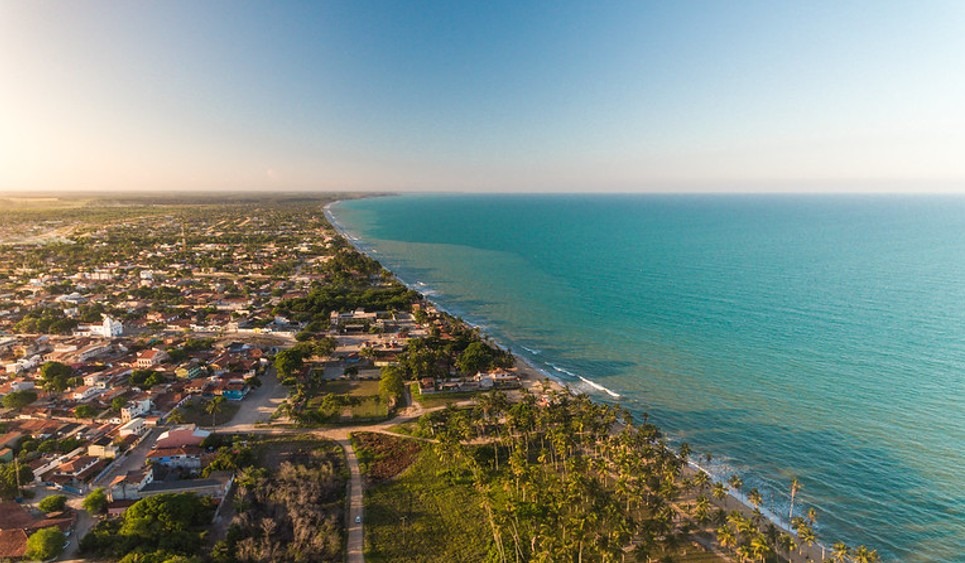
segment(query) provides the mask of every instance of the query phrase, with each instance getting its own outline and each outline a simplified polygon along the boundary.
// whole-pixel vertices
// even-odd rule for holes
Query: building
[[[123,422],[127,422],[139,416],[142,416],[148,413],[151,409],[153,405],[151,399],[146,397],[144,398],[136,398],[128,402],[121,410],[121,419]]]
[[[196,470],[201,468],[201,458],[203,451],[202,447],[189,445],[164,448],[156,448],[148,453],[146,459],[153,463],[166,466],[192,470]]]
[[[105,315],[101,323],[97,324],[86,324],[80,325],[74,330],[74,335],[79,336],[96,336],[104,338],[115,338],[123,335],[123,326],[121,322],[116,320],[109,316]]]
[[[136,358],[136,367],[143,369],[150,368],[160,363],[168,358],[167,353],[162,350],[156,349],[149,349],[138,352]]]
[[[187,425],[181,425],[167,430],[159,435],[155,443],[155,449],[170,448],[189,445],[200,446],[205,439],[212,433],[199,428],[192,423]]]
[[[131,419],[119,427],[118,432],[121,437],[125,437],[133,435],[141,435],[148,429],[144,418],[140,417],[136,417]]]

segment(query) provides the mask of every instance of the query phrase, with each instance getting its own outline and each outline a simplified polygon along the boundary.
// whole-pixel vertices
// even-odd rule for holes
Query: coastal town
[[[771,527],[767,544],[755,489],[747,493],[754,510],[723,494],[728,487],[686,467],[687,449],[673,453],[653,424],[635,427],[627,412],[571,394],[522,363],[476,329],[438,309],[346,242],[321,213],[326,200],[255,200],[230,204],[160,200],[34,203],[6,216],[0,226],[0,511],[0,560],[84,558],[127,561],[272,561],[453,560],[453,550],[466,549],[463,560],[514,550],[526,560],[584,551],[596,561],[632,551],[691,561],[728,560],[732,548],[794,562],[816,553],[813,513],[794,522],[795,535]],[[538,520],[519,522],[520,506],[549,512],[540,517],[585,535],[576,545],[540,536]],[[396,531],[416,523],[411,496],[423,486],[433,488],[439,513],[423,517],[427,527],[398,539]],[[594,504],[625,508],[588,528],[577,523]],[[598,467],[593,476],[571,482],[576,467]],[[506,499],[490,501],[482,490],[516,490]],[[598,540],[614,529],[622,530],[616,543]],[[634,463],[625,455],[630,450],[644,452]]]

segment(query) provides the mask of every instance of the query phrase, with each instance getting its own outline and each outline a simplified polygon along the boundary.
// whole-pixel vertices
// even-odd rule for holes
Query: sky
[[[0,1],[0,191],[221,190],[584,192],[965,191],[965,4],[959,0],[659,1],[297,1]]]

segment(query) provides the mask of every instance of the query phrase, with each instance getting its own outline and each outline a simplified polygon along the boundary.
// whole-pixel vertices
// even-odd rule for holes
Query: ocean
[[[690,442],[696,460],[721,479],[736,472],[764,494],[766,509],[786,521],[791,478],[801,481],[794,512],[817,509],[817,534],[827,547],[837,540],[875,547],[886,561],[965,561],[965,198],[933,196],[408,195],[344,201],[331,208],[337,221],[363,249],[446,310],[468,320],[549,375],[598,400],[621,403],[637,415],[645,413],[676,442]]]

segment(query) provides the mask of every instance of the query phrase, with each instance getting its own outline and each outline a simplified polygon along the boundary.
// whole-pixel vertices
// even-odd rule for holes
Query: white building
[[[101,324],[93,324],[79,325],[73,333],[78,336],[97,336],[105,338],[115,338],[123,335],[123,326],[121,322],[116,320],[109,316],[105,315]]]
[[[122,421],[126,422],[148,413],[152,407],[152,402],[150,398],[130,400],[121,410],[121,417]]]

